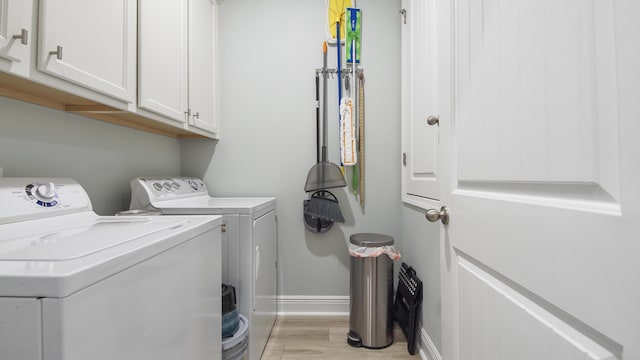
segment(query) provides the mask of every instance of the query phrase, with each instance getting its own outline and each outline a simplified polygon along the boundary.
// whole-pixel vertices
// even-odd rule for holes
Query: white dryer
[[[276,199],[270,197],[248,198],[211,197],[204,183],[200,179],[185,177],[156,177],[152,178],[136,178],[131,181],[131,210],[159,210],[162,214],[173,215],[213,214],[223,216],[222,253],[222,282],[236,286],[239,310],[249,321],[249,360],[259,360],[263,352],[277,316],[277,232]]]
[[[0,178],[0,359],[76,360],[104,360],[213,359],[221,357],[220,343],[209,340],[221,337],[220,281],[221,216],[157,216],[153,217],[99,216],[93,212],[90,200],[82,187],[71,179]]]

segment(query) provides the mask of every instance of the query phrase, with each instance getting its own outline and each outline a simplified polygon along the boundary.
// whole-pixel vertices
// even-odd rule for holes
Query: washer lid
[[[160,253],[205,233],[214,234],[216,226],[221,226],[221,216],[155,216],[147,217],[125,216],[98,216],[90,210],[89,212],[67,215],[0,225],[0,296],[48,297],[61,298],[67,296],[140,263]]]
[[[76,226],[65,226],[55,229],[42,229],[43,231],[33,234],[8,238],[2,237],[0,241],[0,261],[7,260],[30,261],[62,261],[80,258],[137,239],[170,229],[176,229],[185,225],[190,221],[177,219],[166,220],[161,218],[155,219],[140,217],[125,219],[121,217],[98,218],[87,224],[80,224]]]

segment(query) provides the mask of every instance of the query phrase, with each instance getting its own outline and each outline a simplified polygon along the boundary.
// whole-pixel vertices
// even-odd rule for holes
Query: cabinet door
[[[189,105],[191,111],[190,125],[211,132],[217,132],[215,111],[216,107],[215,78],[216,71],[215,52],[216,26],[216,7],[208,0],[190,0],[189,5]]]
[[[38,70],[94,90],[130,103],[135,102],[136,38],[136,0],[115,0],[111,1],[91,0],[40,0],[39,14]]]
[[[402,195],[403,201],[422,207],[429,206],[429,202],[437,201],[440,197],[439,192],[437,165],[439,127],[437,123],[429,125],[427,119],[432,116],[437,117],[435,106],[437,92],[436,75],[437,65],[435,59],[436,54],[433,50],[435,45],[435,40],[433,12],[433,0],[404,0],[402,4],[404,11],[402,30],[402,140],[403,161],[402,176]]]
[[[156,113],[180,122],[185,122],[188,107],[187,96],[188,77],[187,72],[187,40],[187,0],[139,0],[139,54],[140,58],[139,75],[139,107]]]
[[[4,71],[15,73],[25,76],[29,73],[30,60],[32,35],[33,0],[0,0],[0,69]]]

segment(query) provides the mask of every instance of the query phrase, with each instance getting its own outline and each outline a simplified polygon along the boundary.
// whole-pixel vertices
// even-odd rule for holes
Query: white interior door
[[[450,223],[442,230],[443,322],[443,359],[504,360],[640,359],[640,190],[639,143],[640,49],[639,2],[632,0],[455,0],[437,0],[438,28],[443,40],[439,48],[441,67],[440,90],[452,97],[439,103],[442,149],[447,179],[443,183],[442,203],[450,208]]]
[[[437,74],[435,44],[434,0],[403,0],[402,5],[404,12],[402,18],[402,135],[403,168],[402,175],[402,198],[404,202],[423,207],[439,200],[438,167],[438,146],[439,128],[435,120],[438,116],[435,107],[438,92],[435,79]]]

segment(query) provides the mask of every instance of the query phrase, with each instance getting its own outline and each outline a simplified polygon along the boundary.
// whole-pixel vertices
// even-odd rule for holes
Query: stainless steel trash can
[[[393,262],[388,255],[383,253],[379,256],[367,257],[357,257],[351,256],[350,287],[350,308],[349,331],[347,342],[352,346],[376,349],[388,347],[393,343],[393,314],[392,310],[393,300]],[[394,238],[385,235],[368,233],[350,235],[350,242],[355,245],[365,247],[377,247],[390,246],[394,244]]]

